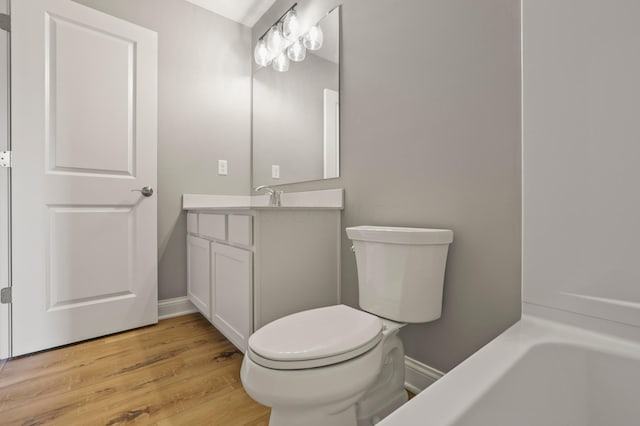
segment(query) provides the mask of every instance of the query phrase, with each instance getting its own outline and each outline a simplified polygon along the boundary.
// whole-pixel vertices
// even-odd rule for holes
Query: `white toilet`
[[[407,394],[404,388],[404,349],[396,333],[406,323],[428,322],[441,317],[443,281],[448,248],[453,239],[452,230],[413,228],[360,226],[345,229],[355,251],[359,283],[359,305],[365,312],[343,305],[332,306],[300,312],[278,319],[256,331],[250,338],[247,352],[242,364],[241,379],[246,391],[253,399],[271,408],[270,426],[351,426],[373,425],[407,401]]]

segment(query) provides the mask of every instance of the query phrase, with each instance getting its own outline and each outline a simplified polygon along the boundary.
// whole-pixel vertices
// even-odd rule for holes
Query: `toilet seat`
[[[255,362],[264,367],[281,370],[306,369],[331,365],[354,358],[368,351],[379,343],[382,338],[383,323],[380,318],[365,312],[343,305],[335,305],[296,313],[279,319],[261,328],[250,337],[247,354]]]

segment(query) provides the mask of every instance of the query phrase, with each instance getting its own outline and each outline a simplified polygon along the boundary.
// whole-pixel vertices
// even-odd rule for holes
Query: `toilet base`
[[[408,395],[406,390],[402,389],[403,390],[397,390],[393,396],[388,396],[388,400],[382,406],[376,407],[375,411],[368,413],[362,417],[358,416],[357,422],[357,426],[371,426],[376,424],[408,401]]]
[[[385,327],[383,343],[383,363],[379,374],[375,381],[363,396],[356,404],[357,420],[357,426],[373,426],[408,401],[408,395],[404,387],[405,376],[404,371],[404,347],[397,334],[399,329],[403,325],[385,321]]]
[[[329,413],[324,411],[306,410],[302,411],[284,410],[272,408],[269,425],[294,425],[317,426],[352,426],[356,425],[356,407],[352,403],[349,407],[336,413]]]

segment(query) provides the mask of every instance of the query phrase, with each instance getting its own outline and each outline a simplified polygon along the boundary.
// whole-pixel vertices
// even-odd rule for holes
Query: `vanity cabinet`
[[[201,313],[240,350],[246,351],[249,336],[256,330],[275,319],[300,311],[340,303],[340,244],[341,238],[340,211],[335,209],[309,209],[253,208],[251,209],[203,211],[193,210],[187,213],[188,298]]]

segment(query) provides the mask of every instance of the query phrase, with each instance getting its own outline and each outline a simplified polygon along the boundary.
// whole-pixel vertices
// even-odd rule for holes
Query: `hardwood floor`
[[[0,425],[116,425],[134,423],[148,425],[268,425],[269,409],[255,402],[244,392],[239,375],[243,355],[198,313],[160,321],[157,325],[134,330],[11,360],[4,367],[0,373]]]

